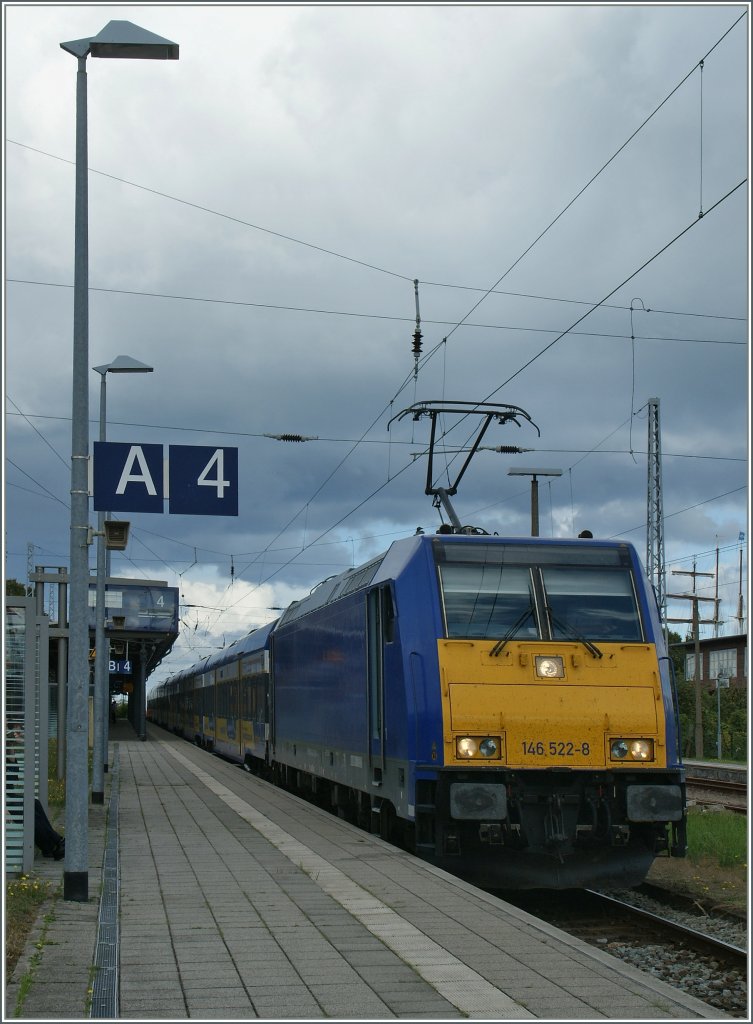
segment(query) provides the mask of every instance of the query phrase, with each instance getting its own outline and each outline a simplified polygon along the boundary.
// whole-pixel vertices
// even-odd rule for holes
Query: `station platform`
[[[138,739],[125,721],[111,728],[105,806],[89,808],[90,896],[88,903],[65,902],[59,894],[42,913],[6,991],[4,1019],[286,1019],[529,1020],[720,1019],[719,1011],[291,795],[151,725],[145,742]],[[62,863],[37,858],[35,872],[62,883]]]

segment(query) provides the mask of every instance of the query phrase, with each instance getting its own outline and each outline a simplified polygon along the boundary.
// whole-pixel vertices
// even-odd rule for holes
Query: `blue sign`
[[[124,584],[120,585],[114,583],[106,585],[105,598],[105,624],[107,630],[178,634],[178,612],[179,590],[175,587]],[[89,630],[95,630],[96,600],[96,584],[89,584]]]
[[[159,444],[133,444],[118,442],[95,442],[93,446],[94,454],[94,467],[93,472],[94,510],[117,512],[125,511],[163,513],[163,446]]]
[[[238,516],[238,448],[202,446],[181,446],[169,445],[169,510],[171,514],[214,515]]]
[[[128,675],[132,675],[132,663],[130,659],[124,660],[109,660],[109,674]]]
[[[118,442],[94,442],[93,481],[94,511],[163,513],[163,501],[168,498],[170,514],[215,515],[238,516],[238,448],[169,445],[169,488],[164,487],[163,446],[158,444],[134,444]]]

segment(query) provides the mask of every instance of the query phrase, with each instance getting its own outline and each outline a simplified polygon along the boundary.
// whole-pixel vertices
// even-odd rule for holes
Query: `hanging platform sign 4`
[[[206,446],[181,446],[169,445],[169,510],[171,514],[214,515],[238,515],[238,448],[214,448]]]
[[[132,444],[120,442],[95,442],[91,489],[94,511],[163,513],[163,501],[168,500],[168,511],[172,514],[215,515],[238,516],[238,449],[225,447],[168,445],[168,459],[164,459],[164,447],[158,444]]]

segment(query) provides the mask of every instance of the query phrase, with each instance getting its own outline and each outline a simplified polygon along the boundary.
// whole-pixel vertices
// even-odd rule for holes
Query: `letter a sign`
[[[93,485],[95,511],[106,511],[163,512],[163,446],[159,444],[134,444],[115,442],[95,442],[93,446],[94,452],[94,464]]]
[[[94,442],[93,479],[94,511],[163,512],[163,500],[168,500],[170,514],[238,516],[238,448],[170,445],[168,449],[168,467],[166,480],[163,456],[163,445],[104,442]]]

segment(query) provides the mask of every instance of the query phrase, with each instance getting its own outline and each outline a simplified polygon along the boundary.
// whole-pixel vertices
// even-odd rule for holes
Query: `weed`
[[[11,974],[8,965],[11,956],[9,948],[11,931],[16,936],[16,948],[14,952],[13,968],[16,964],[24,948],[26,938],[34,922],[41,902],[50,897],[56,897],[60,894],[61,886],[52,891],[52,883],[27,876],[22,877],[7,884],[6,892],[13,905],[12,911],[15,921],[19,922],[18,911],[25,904],[30,916],[25,922],[23,929],[11,927],[11,907],[6,905],[6,977]],[[44,916],[41,934],[35,945],[35,951],[30,958],[28,968],[20,980],[14,1016],[19,1018],[22,1014],[23,1006],[30,990],[41,959],[48,929],[54,918],[54,913],[50,912]]]
[[[23,951],[29,932],[35,921],[40,907],[51,895],[52,883],[41,879],[31,873],[7,882],[5,911],[6,923],[6,977],[10,976]]]
[[[690,808],[688,812],[688,858],[694,863],[706,857],[716,860],[720,867],[744,867],[747,862],[747,817],[728,811],[713,812]]]
[[[57,779],[57,739],[50,739],[48,746],[48,804],[52,807],[64,807],[65,803],[65,778]]]
[[[6,889],[5,917],[6,921],[6,977],[10,977],[24,949],[25,943],[37,917],[39,907],[52,893],[52,883],[37,878],[33,873],[7,882]],[[48,752],[48,801],[50,808],[62,808],[65,804],[65,780],[56,779],[57,743],[54,739],[49,741]],[[50,818],[54,821],[57,815],[51,813]]]

